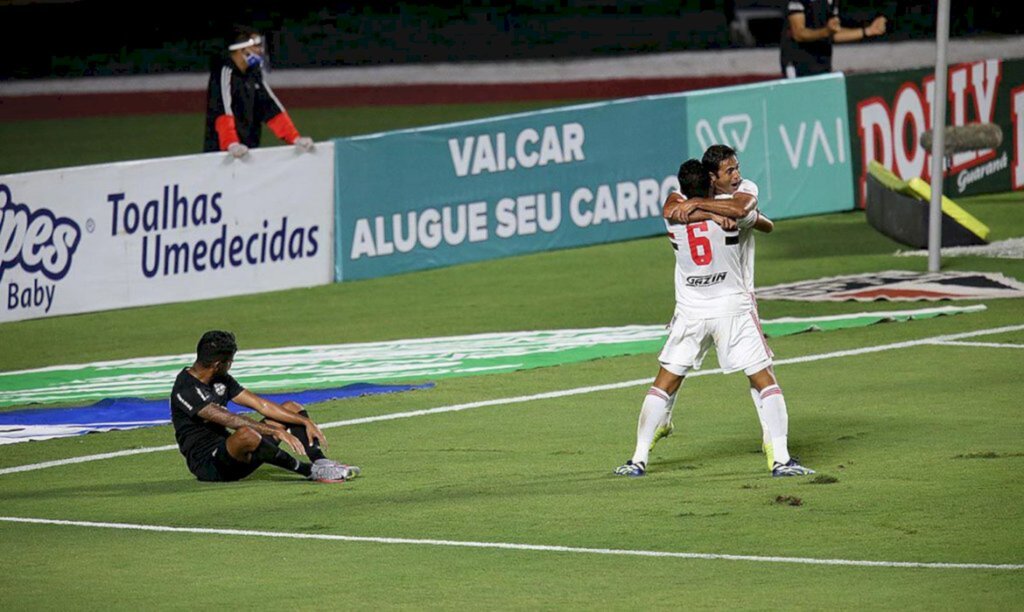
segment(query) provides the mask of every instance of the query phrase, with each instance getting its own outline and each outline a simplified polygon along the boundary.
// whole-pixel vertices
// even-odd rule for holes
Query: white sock
[[[667,426],[671,423],[672,419],[672,412],[677,395],[678,395],[678,390],[677,392],[669,396],[665,415],[664,416],[659,424],[659,427]]]
[[[665,391],[652,386],[648,391],[642,405],[642,409],[639,417],[637,431],[637,444],[632,460],[634,464],[642,462],[646,465],[648,460],[650,447],[656,430],[663,422],[670,408],[671,398]]]
[[[760,391],[753,387],[749,387],[749,391],[757,413],[762,431],[762,439],[764,446],[770,448],[772,443],[770,432],[767,424],[762,413]]]
[[[760,391],[760,408],[759,413],[763,422],[767,427],[770,433],[773,456],[775,462],[785,464],[791,459],[788,450],[788,416],[785,401],[781,390],[778,385],[772,385]]]

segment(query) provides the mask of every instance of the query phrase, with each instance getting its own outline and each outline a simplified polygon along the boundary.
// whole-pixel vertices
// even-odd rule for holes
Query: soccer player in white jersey
[[[708,349],[714,342],[721,368],[727,372],[743,370],[758,393],[756,404],[761,419],[770,436],[773,456],[772,475],[778,477],[814,474],[788,455],[788,420],[784,398],[772,372],[772,354],[761,331],[751,288],[752,257],[743,257],[741,235],[748,240],[751,229],[760,223],[760,229],[770,231],[772,223],[757,213],[757,186],[741,178],[734,150],[723,145],[714,145],[707,150],[701,163],[691,159],[680,167],[679,178],[682,194],[672,197],[666,202],[664,211],[671,241],[676,253],[675,281],[676,307],[669,336],[659,356],[660,369],[645,398],[638,423],[636,447],[632,458],[613,472],[618,475],[638,477],[646,475],[649,453],[658,429],[666,425],[676,394],[689,371],[699,368]],[[707,198],[708,187],[728,198]]]
[[[758,193],[757,185],[750,180],[740,179],[738,165],[710,170],[697,160],[690,160],[688,170],[680,169],[680,182],[688,172],[694,186],[690,188],[720,200],[732,199],[735,193],[748,195],[756,200]],[[753,232],[739,232],[739,253],[747,292],[753,301],[755,318],[758,314],[754,296],[754,276],[755,244]],[[768,469],[773,469],[772,439],[770,431],[760,409],[760,392],[751,383],[750,392],[759,420],[762,432],[762,449],[766,457]],[[651,446],[651,451],[658,441],[673,433],[672,412],[675,395],[666,414],[657,428]],[[733,149],[720,145],[716,148],[709,148],[707,156],[709,168],[716,168],[723,156],[735,157]],[[769,234],[775,225],[761,213],[752,228]],[[666,214],[673,209],[673,205],[687,201],[683,195],[672,193],[666,203]],[[741,214],[749,204],[749,200],[729,204],[728,214]],[[699,196],[695,195],[690,202],[691,208],[697,204]],[[769,356],[774,356],[769,347]],[[715,176],[715,184],[710,180]]]
[[[758,196],[758,188],[754,182],[741,177],[734,150],[724,145],[714,145],[707,150],[701,163],[709,180],[711,196],[718,200],[734,200],[729,203],[719,203],[728,208],[723,211],[729,214],[741,214]],[[740,232],[739,248],[747,289],[753,303],[755,318],[758,314],[754,286],[755,242],[753,232]],[[772,436],[760,406],[760,391],[751,383],[750,392],[762,431],[762,447],[769,469],[773,468]],[[699,202],[699,198],[691,198],[689,205],[681,205],[687,199],[677,194],[670,194],[665,206],[666,218],[673,212],[678,217],[686,210],[695,210]],[[661,439],[673,433],[671,403],[668,412],[662,423],[657,429],[651,447]],[[773,223],[762,214],[753,228],[769,234],[773,229]],[[769,356],[774,356],[769,347]]]

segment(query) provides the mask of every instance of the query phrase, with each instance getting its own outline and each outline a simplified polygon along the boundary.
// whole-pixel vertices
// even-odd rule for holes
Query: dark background
[[[140,2],[129,5],[91,0],[0,1],[0,79],[170,73],[206,71],[210,56],[222,49],[234,23],[252,25],[267,34],[272,66],[286,68],[499,60],[523,60],[777,45],[786,0],[689,0],[678,2],[659,0],[537,0],[507,3],[490,1],[368,4],[253,0],[246,2]],[[936,0],[840,0],[844,25],[859,26],[878,13],[890,17],[889,41],[934,38]],[[1009,3],[979,3],[978,7],[968,0],[952,0],[951,37],[1022,33],[1021,21],[1011,17]],[[729,27],[736,14],[751,8],[775,9],[751,20],[745,37]]]

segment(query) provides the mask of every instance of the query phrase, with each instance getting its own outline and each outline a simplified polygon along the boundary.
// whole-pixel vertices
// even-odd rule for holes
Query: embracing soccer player
[[[790,457],[788,450],[788,419],[785,401],[772,371],[772,354],[761,329],[753,292],[754,228],[770,233],[774,224],[757,211],[758,187],[751,181],[742,179],[734,150],[724,145],[712,145],[700,160],[689,160],[681,165],[678,177],[682,194],[674,194],[665,202],[664,213],[676,259],[675,274],[676,306],[668,338],[659,356],[660,369],[643,403],[638,425],[636,447],[631,459],[615,470],[615,474],[634,477],[646,475],[649,452],[656,441],[672,432],[671,412],[677,392],[689,371],[698,369],[713,342],[720,366],[726,373],[741,370],[749,377],[753,398],[763,427],[765,448],[773,476],[795,476],[815,473]]]

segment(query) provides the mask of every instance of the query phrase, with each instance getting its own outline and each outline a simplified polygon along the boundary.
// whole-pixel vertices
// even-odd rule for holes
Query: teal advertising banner
[[[628,99],[440,126],[335,140],[336,247],[335,274],[336,281],[368,278],[513,255],[651,236],[665,232],[660,207],[670,190],[677,188],[676,171],[686,157],[700,158],[708,145],[722,142],[737,149],[743,174],[760,185],[760,207],[774,219],[853,209],[853,189],[844,80],[839,74],[667,96]]]
[[[689,156],[699,158],[707,147],[716,143],[727,144],[736,150],[742,175],[759,185],[759,208],[774,220],[853,209],[853,189],[848,131],[845,82],[842,74],[837,74],[694,92],[687,94],[687,136]]]
[[[650,236],[664,231],[660,207],[670,190],[677,187],[675,176],[687,145],[684,140],[684,100],[680,95],[593,104],[421,129],[336,140],[336,280],[360,279],[518,254]]]

